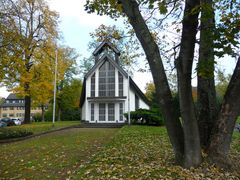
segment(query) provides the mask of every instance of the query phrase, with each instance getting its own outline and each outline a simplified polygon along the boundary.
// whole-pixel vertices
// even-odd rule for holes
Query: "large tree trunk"
[[[233,132],[237,117],[239,116],[240,112],[240,98],[239,94],[240,90],[240,57],[239,57],[233,74],[227,89],[219,115],[214,127],[209,149],[209,159],[213,162],[217,164],[218,166],[229,167],[231,163],[228,163],[228,155]]]
[[[180,47],[180,51],[179,56],[176,62],[178,81],[178,86],[181,116],[183,121],[184,139],[184,167],[188,168],[191,167],[195,167],[199,165],[202,161],[201,154],[200,142],[198,126],[193,102],[191,81],[192,67],[194,55],[194,50],[195,46],[197,29],[198,25],[198,12],[194,13],[193,11],[199,4],[199,0],[187,0],[185,5],[183,22],[182,23],[183,26],[182,31],[182,37]]]
[[[207,150],[209,145],[210,140],[210,136],[217,113],[216,96],[215,84],[214,77],[214,54],[213,50],[214,44],[213,40],[214,32],[214,11],[213,7],[212,0],[201,0],[202,12],[201,10],[200,44],[199,52],[198,67],[197,78],[198,76],[198,86],[197,90],[198,96],[197,95],[198,101],[197,99],[198,111],[198,124],[199,128],[201,145],[204,150]]]
[[[31,97],[29,96],[25,96],[25,114],[24,123],[26,123],[27,124],[31,122],[30,120],[31,118]]]
[[[42,115],[41,114],[42,120],[42,122],[45,122],[45,106],[43,105],[41,105],[41,109]]]
[[[25,98],[25,110],[24,123],[29,124],[31,121],[30,122],[31,118],[30,120],[31,116],[31,99],[30,95],[26,95]],[[24,89],[27,94],[29,94],[29,83],[26,83],[24,87],[26,89]]]
[[[153,38],[139,10],[138,3],[134,0],[118,0],[122,3],[123,11],[126,14],[130,21],[130,23],[135,31],[136,35],[140,42],[145,52],[152,74],[154,83],[156,88],[156,92],[159,104],[162,112],[164,116],[165,122],[170,140],[172,144],[174,150],[175,156],[177,163],[182,163],[184,152],[184,148],[183,143],[184,145],[183,132],[182,127],[173,104],[173,100],[162,62],[158,47]]]

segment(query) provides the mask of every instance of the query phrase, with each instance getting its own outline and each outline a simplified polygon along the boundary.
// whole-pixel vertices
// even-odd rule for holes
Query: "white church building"
[[[127,112],[130,108],[130,111],[134,111],[140,108],[145,109],[149,109],[149,102],[145,96],[132,79],[131,76],[128,81],[128,74],[124,71],[119,62],[120,53],[110,42],[104,41],[93,53],[95,60],[95,64],[84,77],[83,86],[80,101],[81,114],[82,120],[91,123],[125,123],[126,120],[123,114]],[[128,110],[128,103],[131,106]]]

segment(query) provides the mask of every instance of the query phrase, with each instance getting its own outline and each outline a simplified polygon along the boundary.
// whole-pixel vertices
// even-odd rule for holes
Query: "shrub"
[[[19,130],[21,129],[16,130],[16,129],[5,128],[1,128],[0,131],[0,140],[5,139],[15,138],[28,136],[33,134],[33,132],[28,131],[24,129]]]
[[[42,121],[42,117],[41,113],[37,113],[33,115],[33,120],[36,122],[41,122]]]
[[[163,117],[157,112],[153,110],[142,109],[138,109],[138,110],[130,112],[131,123],[134,124],[138,124],[155,125],[163,125]],[[125,113],[124,115],[128,120],[128,113]]]
[[[79,121],[81,120],[81,112],[79,108],[73,108],[69,109],[62,111],[61,116],[61,118],[62,120]]]

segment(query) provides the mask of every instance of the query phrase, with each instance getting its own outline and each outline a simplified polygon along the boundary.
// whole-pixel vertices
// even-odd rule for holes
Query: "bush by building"
[[[164,123],[163,117],[162,116],[157,110],[155,111],[154,109],[150,110],[144,109],[139,109],[135,111],[131,111],[130,114],[131,123],[134,124],[151,125],[163,125]],[[125,113],[124,115],[128,120],[128,113]]]

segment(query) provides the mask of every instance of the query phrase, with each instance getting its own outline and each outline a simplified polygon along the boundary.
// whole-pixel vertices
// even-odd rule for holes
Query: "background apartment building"
[[[24,118],[25,106],[25,100],[22,98],[16,96],[15,94],[11,93],[4,101],[0,106],[0,118],[7,117],[13,118],[11,117],[23,119]],[[32,107],[31,112],[31,117],[32,117],[37,113],[41,113],[41,107]]]

